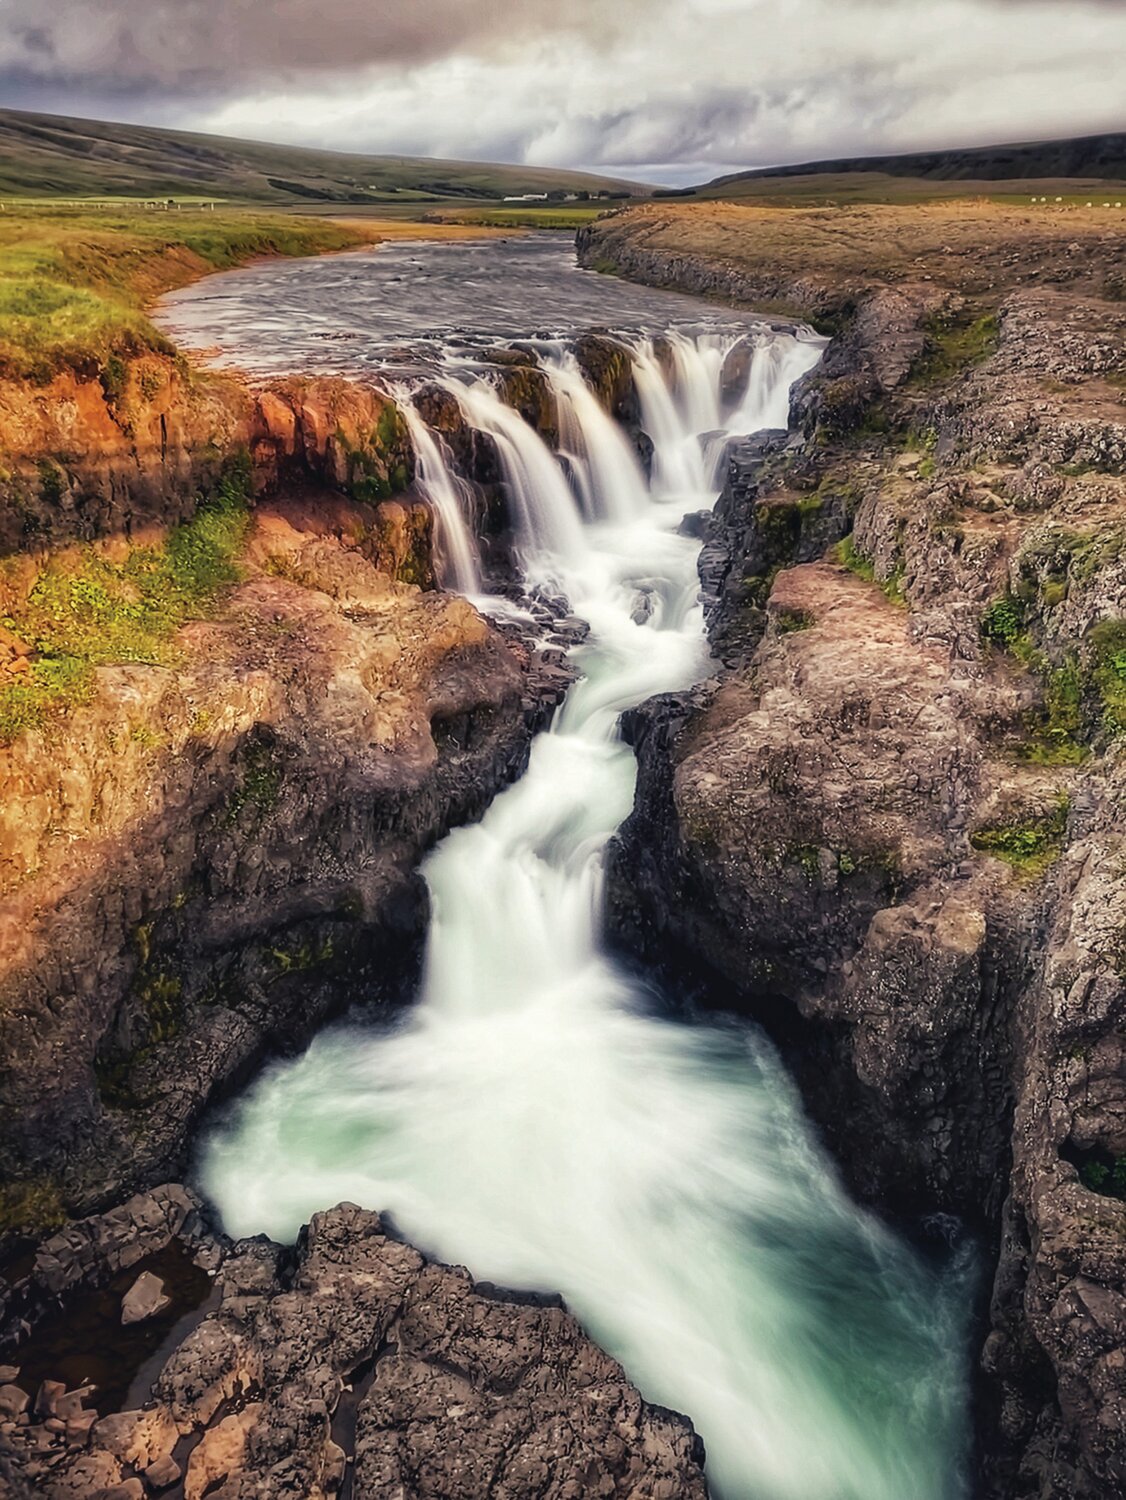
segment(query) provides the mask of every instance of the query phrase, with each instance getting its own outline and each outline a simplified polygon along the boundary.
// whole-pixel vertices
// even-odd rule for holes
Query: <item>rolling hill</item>
[[[833,159],[755,169],[724,175],[695,188],[672,193],[658,191],[656,196],[808,203],[823,201],[910,202],[973,196],[1006,197],[1034,193],[1076,195],[1108,193],[1121,197],[1126,176],[1126,134],[1118,133],[1055,141],[921,152],[900,155]]]
[[[148,127],[0,110],[0,197],[204,197],[244,203],[305,206],[422,204],[452,199],[497,200],[510,195],[587,193],[593,196],[633,196],[647,192],[639,184],[578,172],[543,168],[314,150]]]

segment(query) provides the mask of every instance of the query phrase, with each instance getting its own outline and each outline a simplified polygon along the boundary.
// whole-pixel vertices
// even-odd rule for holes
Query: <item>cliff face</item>
[[[529,650],[495,631],[464,601],[396,583],[373,563],[386,530],[409,523],[409,509],[394,503],[375,510],[329,497],[259,507],[239,583],[213,618],[189,623],[177,634],[177,664],[100,666],[93,700],[0,749],[4,793],[0,912],[0,1090],[4,1099],[3,1165],[36,1198],[49,1193],[77,1206],[156,1177],[179,1163],[192,1122],[215,1091],[231,1085],[272,1045],[299,1046],[328,1011],[349,1001],[386,998],[413,968],[426,924],[425,897],[413,872],[421,852],[455,822],[475,814],[522,765],[542,697]]]
[[[795,432],[737,446],[700,565],[718,676],[695,693],[652,702],[631,718],[641,769],[636,808],[616,847],[610,879],[613,922],[624,942],[656,956],[688,952],[718,975],[720,995],[775,1027],[802,1081],[808,1103],[858,1191],[893,1212],[950,1207],[982,1226],[995,1274],[978,1381],[983,1493],[999,1496],[1103,1496],[1126,1484],[1126,1135],[1122,1024],[1126,1010],[1123,761],[1126,700],[1126,317],[1095,294],[1102,268],[1073,243],[1070,291],[999,286],[992,306],[967,305],[959,285],[879,285],[879,264],[822,368],[794,393]],[[682,272],[680,242],[664,253],[649,210],[631,241],[629,216],[592,228],[583,253],[649,278],[696,287],[723,271],[706,258]]]
[[[46,385],[0,380],[0,556],[57,548],[67,542],[134,533],[152,525],[168,526],[193,514],[201,495],[213,489],[233,453],[250,451],[258,490],[314,479],[335,486],[366,500],[384,499],[410,482],[412,456],[391,404],[376,391],[330,379],[284,381],[256,393],[235,380],[193,370],[181,359],[154,353],[114,362],[113,377],[85,378],[67,370]]]

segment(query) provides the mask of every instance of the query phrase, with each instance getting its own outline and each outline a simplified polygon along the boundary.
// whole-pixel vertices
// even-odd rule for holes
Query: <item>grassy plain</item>
[[[840,302],[873,281],[934,282],[990,303],[1017,281],[1063,284],[1079,277],[1115,301],[1126,298],[1123,244],[1126,239],[1126,209],[1073,207],[1057,203],[1012,205],[975,199],[919,204],[850,204],[830,207],[780,203],[770,206],[725,201],[659,202],[629,208],[598,225],[595,255],[605,253],[607,269],[612,269],[616,247],[643,246],[667,256],[681,256],[734,269],[766,285],[807,279],[832,289]]]

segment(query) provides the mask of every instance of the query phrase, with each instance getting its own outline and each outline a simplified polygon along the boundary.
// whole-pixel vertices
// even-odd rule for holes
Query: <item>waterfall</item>
[[[542,361],[545,375],[556,398],[560,424],[560,456],[565,460],[578,490],[585,518],[591,521],[603,520],[626,522],[642,514],[648,503],[647,488],[639,460],[621,428],[607,414],[586,383],[574,355],[565,350]]]
[[[711,1492],[722,1500],[951,1500],[962,1493],[966,1263],[933,1268],[848,1199],[805,1121],[795,1092],[767,1042],[750,1026],[681,1023],[607,951],[601,931],[605,847],[634,802],[635,760],[617,731],[621,711],[655,693],[684,689],[707,671],[694,543],[677,532],[681,513],[714,503],[716,435],[784,422],[791,383],[819,357],[816,340],[757,330],[745,390],[725,402],[723,373],[734,335],[627,340],[653,459],[650,489],[565,352],[547,350],[542,363],[560,404],[564,453],[559,457],[481,378],[448,379],[467,419],[496,443],[522,560],[530,578],[552,578],[591,631],[571,657],[580,675],[549,731],[535,741],[526,775],[495,800],[480,823],[453,831],[424,864],[433,909],[421,993],[408,1016],[392,1029],[354,1019],[321,1034],[304,1057],[276,1065],[209,1134],[199,1177],[230,1232],[291,1240],[311,1213],[346,1198],[387,1212],[418,1246],[504,1286],[560,1292],[591,1333],[619,1359],[647,1398],[689,1414],[706,1442]],[[423,482],[438,483],[424,454]]]
[[[470,595],[481,592],[480,559],[467,516],[471,514],[472,494],[470,486],[455,474],[447,457],[441,450],[440,441],[430,430],[414,407],[409,389],[400,385],[392,391],[406,421],[414,449],[416,481],[420,494],[431,504],[435,520],[435,538],[439,579],[443,586]]]
[[[583,556],[587,547],[578,506],[564,474],[543,441],[518,413],[503,403],[494,387],[481,378],[466,384],[451,378],[445,384],[457,399],[469,423],[494,440],[512,509],[518,547],[528,560],[540,555],[572,560]]]

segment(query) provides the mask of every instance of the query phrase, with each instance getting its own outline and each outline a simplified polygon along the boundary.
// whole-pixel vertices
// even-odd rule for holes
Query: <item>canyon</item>
[[[487,377],[476,403],[417,371],[431,353],[402,329],[387,333],[383,392],[349,368],[350,341],[309,323],[298,377],[265,367],[246,378],[145,354],[116,396],[78,377],[0,392],[6,456],[3,670],[30,657],[19,622],[49,577],[88,579],[88,555],[127,583],[191,524],[200,493],[242,487],[239,574],[202,617],[180,623],[165,661],[95,662],[84,699],[53,708],[0,749],[4,785],[2,1055],[6,1358],[18,1368],[27,1330],[174,1252],[212,1278],[171,1310],[149,1399],[61,1433],[44,1414],[0,1426],[12,1483],[30,1493],[144,1495],[175,1465],[186,1494],[382,1493],[703,1495],[703,1454],[688,1422],[650,1404],[551,1298],[503,1294],[408,1248],[394,1219],[326,1202],[292,1248],[223,1238],[194,1189],[168,1185],[191,1167],[200,1127],[275,1055],[293,1056],[350,1004],[390,1012],[419,987],[429,914],[421,857],[523,774],[588,650],[570,591],[527,575],[530,518],[513,513],[526,428],[549,454],[577,451],[562,416],[565,368],[626,437],[637,473],[679,495],[661,464],[711,451],[717,464],[715,511],[692,514],[711,661],[613,701],[638,760],[634,811],[607,846],[607,906],[612,939],[700,1012],[735,1009],[771,1032],[853,1193],[933,1245],[969,1227],[982,1265],[975,1494],[1091,1497],[1122,1487],[1123,1391],[1122,883],[1123,337],[1111,240],[1071,224],[973,256],[974,225],[945,223],[913,273],[819,263],[815,236],[733,259],[754,237],[736,209],[728,221],[661,206],[609,216],[579,234],[582,264],[767,313],[767,343],[806,318],[834,338],[786,402],[701,448],[712,415],[659,442],[653,400],[689,388],[675,337],[577,331],[564,341],[490,323],[438,335]],[[457,559],[418,421],[460,477],[478,604],[435,588]],[[718,352],[716,388],[725,402],[754,383],[744,316],[721,310],[694,350]],[[236,307],[266,270],[222,278]],[[174,300],[172,325],[213,313]],[[800,1466],[775,1485],[829,1484]],[[655,584],[628,609],[668,607]]]

